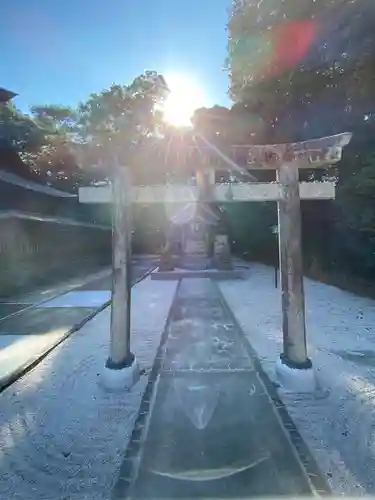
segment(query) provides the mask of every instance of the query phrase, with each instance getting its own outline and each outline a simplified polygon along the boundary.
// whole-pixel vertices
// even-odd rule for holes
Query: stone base
[[[180,257],[179,262],[178,268],[191,271],[200,271],[207,270],[212,268],[212,263],[210,258],[205,254],[194,254],[190,255],[184,255]]]
[[[280,386],[281,389],[287,392],[302,393],[310,393],[315,392],[318,388],[316,374],[313,367],[307,368],[293,368],[284,363],[280,357],[276,364],[276,381]]]
[[[216,269],[220,270],[224,270],[226,271],[234,269],[232,263],[230,259],[226,260],[225,260],[218,258],[214,258],[213,263]]]
[[[165,272],[169,272],[174,270],[175,268],[173,264],[160,263],[158,269],[160,271]]]
[[[133,363],[129,366],[119,369],[115,369],[109,368],[105,365],[99,376],[99,382],[100,386],[109,391],[119,391],[128,390],[133,387],[140,377],[140,372],[138,364],[136,359],[134,357]]]
[[[151,274],[151,280],[167,281],[170,280],[179,280],[185,278],[207,278],[215,280],[226,280],[243,279],[243,272],[239,270],[214,270],[210,269],[206,270],[193,270],[175,269],[177,270],[162,272],[164,271],[159,271]]]

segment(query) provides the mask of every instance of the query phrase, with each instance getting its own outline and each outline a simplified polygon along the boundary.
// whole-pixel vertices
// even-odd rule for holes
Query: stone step
[[[210,269],[200,270],[182,269],[177,270],[169,271],[159,271],[151,274],[151,280],[165,281],[185,279],[208,278],[214,280],[226,280],[243,279],[244,277],[243,273],[239,270],[222,270]]]
[[[196,254],[198,255],[189,255],[183,256],[180,260],[179,267],[184,269],[197,270],[203,270],[212,268],[212,263],[210,258],[205,255]]]

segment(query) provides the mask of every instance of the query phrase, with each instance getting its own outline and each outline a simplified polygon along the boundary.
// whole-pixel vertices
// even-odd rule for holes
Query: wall
[[[42,284],[52,284],[65,279],[97,270],[101,266],[110,264],[111,256],[111,240],[110,219],[106,207],[86,206],[79,203],[76,195],[49,187],[12,173],[11,169],[0,170],[0,298],[30,290]]]
[[[10,173],[0,170],[0,211],[9,210],[15,210],[27,213],[34,213],[60,217],[67,217],[84,222],[91,222],[96,221],[97,223],[110,224],[109,210],[106,206],[99,206],[95,204],[86,205],[80,204],[76,195],[64,192],[28,181]]]
[[[97,270],[100,266],[109,265],[111,258],[111,232],[109,228],[55,217],[34,216],[9,211],[0,215],[0,297],[5,297],[20,292],[24,292],[38,285],[50,283],[86,272]]]

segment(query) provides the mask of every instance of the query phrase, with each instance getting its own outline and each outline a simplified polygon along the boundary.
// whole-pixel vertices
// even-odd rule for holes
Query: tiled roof
[[[77,195],[59,190],[51,187],[39,184],[30,180],[26,180],[19,176],[5,171],[0,169],[0,181],[4,182],[24,188],[29,190],[46,194],[54,197],[67,198],[77,197]]]
[[[0,102],[4,103],[7,102],[16,96],[17,94],[4,88],[0,87]]]
[[[178,225],[182,225],[186,224],[190,222],[194,219],[198,219],[202,220],[208,224],[213,226],[217,224],[220,220],[220,216],[212,209],[206,203],[189,203],[185,205],[182,209],[177,212],[171,220],[172,223]]]

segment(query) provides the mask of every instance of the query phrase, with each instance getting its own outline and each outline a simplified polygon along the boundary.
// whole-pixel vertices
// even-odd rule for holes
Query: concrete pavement
[[[29,369],[59,343],[81,326],[109,303],[110,297],[111,281],[110,270],[106,269],[85,278],[74,279],[64,284],[60,283],[51,288],[40,289],[17,298],[9,300],[0,304],[0,390],[2,390]],[[150,269],[154,263],[153,258],[134,258],[133,263],[134,282]]]

